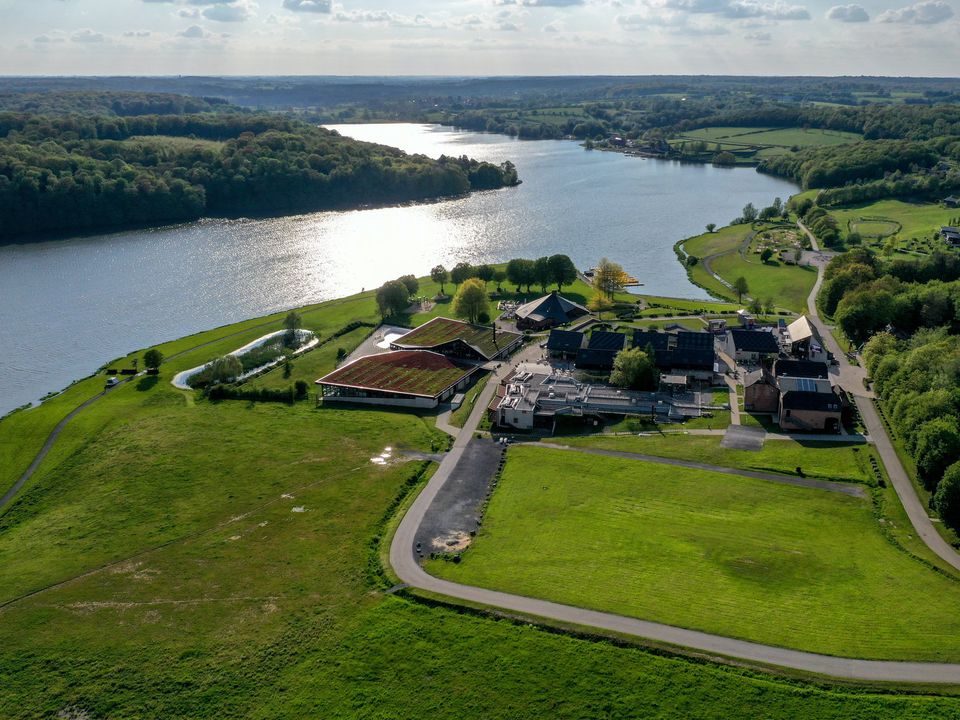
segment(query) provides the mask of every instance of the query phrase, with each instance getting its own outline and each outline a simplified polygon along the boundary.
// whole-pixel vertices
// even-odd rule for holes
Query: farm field
[[[427,418],[401,413],[232,402],[210,403],[168,385],[171,375],[280,327],[282,313],[167,343],[164,352],[188,351],[164,365],[159,379],[121,386],[73,419],[23,494],[0,514],[0,716],[4,717],[329,718],[425,717],[554,718],[671,716],[866,719],[880,716],[925,719],[960,713],[960,700],[948,697],[906,696],[834,689],[542,631],[534,626],[480,617],[386,593],[371,558],[390,508],[423,465],[402,459],[402,449],[435,450],[442,441]],[[52,404],[0,422],[4,449],[40,431],[60,413],[102,386],[102,376],[75,386]],[[373,303],[370,295],[305,309],[304,325],[327,336],[352,320],[372,317]],[[332,368],[332,347],[356,339],[352,332],[296,361],[294,371],[312,375]],[[368,462],[390,444],[398,454],[384,466]],[[23,593],[56,584],[41,593],[15,601]],[[277,369],[257,380],[269,384]]]
[[[823,146],[853,143],[861,140],[862,136],[856,133],[818,129],[786,128],[726,127],[710,127],[685,132],[682,139],[702,140],[720,144],[723,149],[726,145],[732,149],[745,146],[776,146],[785,148]]]
[[[772,644],[837,655],[892,659],[955,660],[960,656],[951,640],[960,629],[960,585],[894,547],[881,533],[869,501],[832,493],[641,462],[522,446],[511,449],[502,479],[491,500],[480,535],[459,564],[433,560],[430,571],[456,581]]]

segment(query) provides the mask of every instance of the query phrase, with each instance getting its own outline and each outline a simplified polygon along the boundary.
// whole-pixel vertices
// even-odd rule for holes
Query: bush
[[[296,400],[302,400],[307,398],[309,394],[309,386],[307,382],[303,380],[297,380],[294,385],[294,396]]]
[[[934,505],[944,523],[955,530],[960,529],[960,462],[954,462],[946,470],[934,496]]]
[[[288,404],[293,404],[295,400],[295,392],[292,386],[282,389],[271,389],[267,388],[253,389],[244,389],[231,385],[217,384],[209,387],[206,392],[206,396],[211,400],[216,401],[234,399],[255,402],[280,402]]]

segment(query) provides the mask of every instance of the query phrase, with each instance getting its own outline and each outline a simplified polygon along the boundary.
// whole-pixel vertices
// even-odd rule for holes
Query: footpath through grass
[[[458,565],[438,559],[429,566],[432,572],[456,581],[781,646],[834,655],[884,659],[960,661],[955,639],[960,631],[960,585],[894,547],[881,532],[870,501],[834,493],[645,462],[556,451],[533,446],[511,448],[501,483],[491,500],[480,535]]]

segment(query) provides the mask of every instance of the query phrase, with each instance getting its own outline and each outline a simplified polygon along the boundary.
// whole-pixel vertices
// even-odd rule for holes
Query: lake
[[[458,261],[492,262],[557,253],[568,253],[582,269],[606,255],[644,283],[643,293],[702,298],[707,296],[688,280],[671,247],[677,240],[703,231],[705,223],[727,224],[748,201],[760,207],[797,190],[791,183],[742,168],[731,169],[629,157],[615,153],[585,150],[573,141],[520,141],[504,136],[414,124],[333,126],[343,134],[432,156],[464,154],[493,162],[514,161],[523,185],[433,204],[255,220],[206,220],[185,225],[57,241],[0,247],[0,414],[59,389],[110,360],[144,346],[257,315],[353,293],[407,273],[424,275],[438,262],[450,267]]]

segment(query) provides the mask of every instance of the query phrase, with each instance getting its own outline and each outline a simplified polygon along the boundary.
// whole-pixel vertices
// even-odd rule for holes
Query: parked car
[[[105,389],[111,388],[119,384],[118,378],[114,376],[110,376],[112,377],[108,377],[105,383]]]

